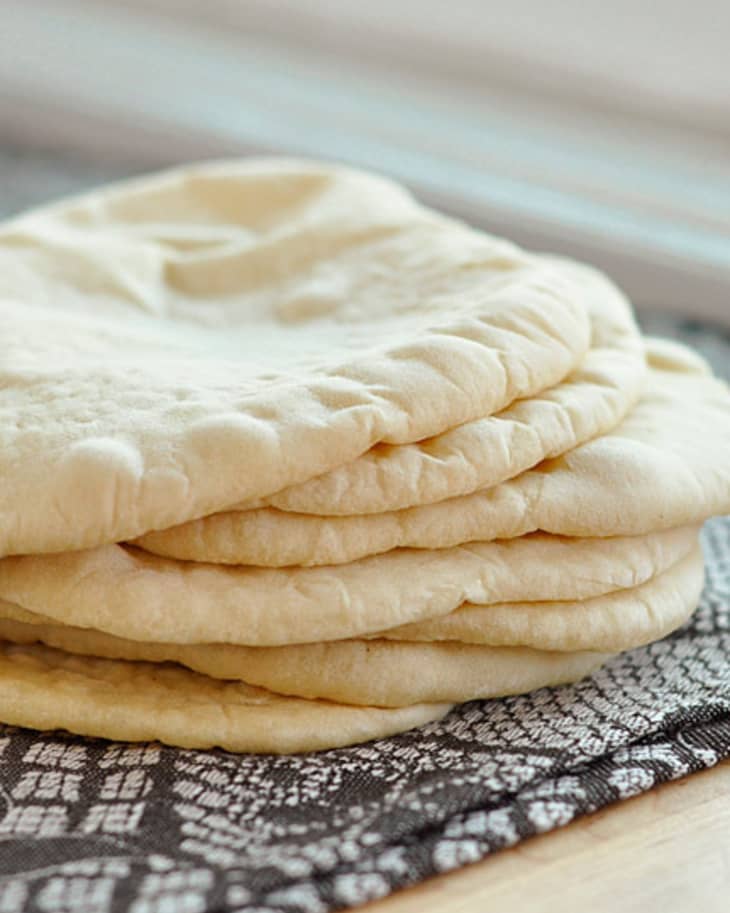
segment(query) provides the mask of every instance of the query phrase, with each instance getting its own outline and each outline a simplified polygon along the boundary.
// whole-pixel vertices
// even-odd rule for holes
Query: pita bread
[[[444,716],[450,705],[418,705],[394,709],[358,707],[281,696],[237,682],[222,682],[176,666],[121,662],[70,655],[44,647],[0,644],[0,721],[9,724],[42,730],[63,729],[80,735],[127,741],[157,741],[185,748],[223,748],[232,752],[291,753],[340,747],[398,733]]]
[[[498,411],[559,382],[582,361],[590,340],[582,287],[567,267],[544,260],[420,207],[406,191],[384,180],[335,166],[276,160],[256,160],[186,168],[118,186],[29,213],[0,226],[0,322],[4,328],[0,385],[0,555],[72,550],[126,539],[226,509],[243,500],[264,497],[349,462],[378,443],[405,444]]]
[[[238,510],[269,505],[284,510],[308,514],[341,515],[380,513],[439,501],[493,486],[513,477],[548,458],[554,458],[616,426],[636,402],[645,384],[646,366],[644,346],[629,305],[618,290],[600,274],[587,268],[565,263],[583,284],[585,305],[591,321],[591,348],[580,367],[555,387],[515,403],[498,414],[466,423],[432,438],[409,445],[377,445],[357,459],[309,481],[286,489],[255,505],[242,505]]]
[[[60,626],[1,621],[2,634],[19,643],[48,642],[71,654],[156,664],[174,661],[221,680],[269,680],[277,683],[277,693],[312,699],[326,698],[337,703],[367,706],[396,707],[447,702],[453,703],[526,692],[541,687],[575,681],[595,670],[608,656],[591,652],[560,653],[520,648],[504,648],[446,643],[412,643],[380,640],[368,641],[352,640],[274,648],[253,648],[225,645],[187,646],[136,642],[92,631]]]
[[[514,693],[579,677],[599,664],[598,656],[636,647],[663,637],[683,624],[698,605],[703,581],[702,551],[698,548],[672,568],[637,588],[616,592],[581,603],[511,604],[486,607],[465,606],[437,621],[386,632],[386,638],[264,648],[216,644],[193,645],[140,643],[90,630],[55,624],[46,618],[7,606],[1,608],[0,637],[16,643],[40,642],[73,653],[117,659],[159,662],[172,661],[219,679],[239,679],[283,693],[360,704],[400,706],[414,702],[457,701]],[[443,642],[434,638],[445,633]]]
[[[449,641],[498,646],[527,646],[539,649],[564,651],[593,650],[613,653],[632,648],[660,639],[683,624],[698,605],[704,581],[704,564],[700,544],[673,566],[637,587],[620,590],[582,601],[507,603],[484,606],[465,604],[446,616],[393,629],[373,636],[402,641]]]
[[[65,624],[91,628],[138,641],[185,643],[232,643],[264,646],[337,640],[377,632],[407,623],[447,614],[465,602],[479,603],[584,599],[642,583],[669,567],[693,549],[698,531],[688,527],[639,538],[568,540],[542,534],[502,542],[480,543],[440,551],[399,550],[339,567],[274,569],[195,564],[160,558],[132,548],[115,545],[59,555],[11,557],[0,560],[0,598]]]
[[[684,623],[698,603],[704,581],[704,565],[701,547],[698,542],[695,548],[669,568],[637,586],[578,601],[526,602],[497,603],[484,606],[466,603],[444,616],[395,628],[370,635],[370,639],[416,642],[453,642],[491,646],[523,646],[561,652],[581,651],[618,652],[660,639]],[[67,651],[124,659],[126,655],[109,652],[119,638],[89,629],[59,624],[49,617],[29,611],[11,603],[0,601],[0,639],[22,643],[41,642]],[[177,662],[214,677],[246,679],[247,658],[252,655],[266,655],[270,648],[244,648],[233,645],[200,645],[166,644],[155,647],[163,652],[141,658]],[[279,647],[271,655],[284,655]]]
[[[318,517],[266,509],[214,515],[173,529],[144,536],[137,544],[152,552],[188,560],[267,566],[340,564],[401,547],[424,549],[446,548],[467,542],[518,537],[537,530],[575,537],[640,535],[654,530],[699,523],[712,516],[730,512],[730,394],[725,383],[710,376],[703,360],[678,344],[654,341],[648,346],[649,384],[635,408],[616,429],[494,488],[430,505],[375,515],[352,517]]]

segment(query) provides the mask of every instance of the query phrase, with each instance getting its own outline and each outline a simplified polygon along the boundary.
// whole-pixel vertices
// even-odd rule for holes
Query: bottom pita
[[[0,644],[0,720],[5,723],[42,730],[65,729],[75,734],[124,741],[158,741],[183,748],[222,748],[235,752],[286,754],[345,746],[391,735],[443,717],[451,707],[447,704],[416,705],[397,709],[352,706],[284,697],[237,682],[220,681],[177,666],[116,661],[71,655],[41,646],[17,646]]]

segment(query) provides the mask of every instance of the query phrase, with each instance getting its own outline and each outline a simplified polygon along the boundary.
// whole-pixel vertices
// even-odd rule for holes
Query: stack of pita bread
[[[0,226],[0,721],[110,738],[245,751],[290,752],[341,746],[408,729],[444,715],[455,702],[512,694],[581,679],[617,653],[664,636],[682,624],[697,605],[704,576],[698,528],[710,515],[730,511],[730,393],[698,356],[673,343],[642,339],[626,299],[604,276],[579,264],[529,253],[420,206],[404,189],[377,177],[329,165],[283,160],[254,160],[192,167],[124,184],[25,214]]]

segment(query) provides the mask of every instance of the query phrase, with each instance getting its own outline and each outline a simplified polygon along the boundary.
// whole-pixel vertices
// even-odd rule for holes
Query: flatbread
[[[269,681],[276,684],[276,692],[311,699],[323,698],[343,704],[391,708],[447,702],[451,703],[523,693],[534,689],[575,681],[594,671],[609,656],[593,652],[550,652],[531,649],[466,645],[451,643],[411,643],[380,640],[370,641],[353,640],[273,648],[250,648],[225,645],[188,646],[141,643],[87,630],[3,621],[2,634],[19,643],[47,642],[71,653],[116,660],[145,661],[155,665],[173,660],[221,680]],[[0,719],[5,710],[0,702]],[[4,671],[0,661],[0,680]]]
[[[591,347],[582,364],[561,383],[530,398],[516,402],[498,414],[469,422],[427,440],[403,445],[378,445],[358,458],[308,482],[286,489],[259,503],[243,505],[239,509],[266,506],[307,514],[342,515],[377,513],[432,503],[493,486],[517,475],[548,458],[553,458],[615,427],[637,401],[647,378],[644,346],[629,305],[615,286],[598,272],[575,264],[565,263],[583,284],[585,305],[591,321]]]
[[[690,527],[637,538],[569,540],[542,534],[502,542],[480,543],[443,550],[399,550],[339,567],[277,569],[204,565],[161,558],[136,549],[116,545],[57,555],[10,557],[0,560],[0,598],[68,625],[91,628],[140,641],[184,643],[233,643],[263,646],[336,640],[385,630],[403,624],[447,614],[465,602],[479,603],[584,599],[645,582],[694,549],[698,530]]]
[[[394,709],[359,707],[280,696],[239,682],[223,682],[176,666],[123,662],[75,656],[44,647],[0,644],[0,722],[43,730],[64,729],[79,735],[127,741],[157,741],[185,748],[224,748],[228,751],[285,754],[345,746],[398,733],[444,716],[450,705],[417,705]]]
[[[445,616],[392,629],[373,636],[402,641],[449,641],[498,646],[530,646],[538,649],[563,651],[590,650],[620,652],[660,639],[683,624],[698,605],[704,582],[704,563],[700,543],[674,566],[636,587],[620,590],[582,601],[507,603],[484,606],[466,604]]]
[[[588,348],[590,330],[581,286],[569,270],[420,207],[405,190],[385,180],[330,165],[274,160],[252,160],[184,168],[103,190],[33,212],[0,225],[0,324],[3,328],[0,391],[0,554],[64,551],[127,539],[225,509],[244,500],[263,497],[349,462],[378,443],[404,444],[498,411],[559,382],[580,363]]]
[[[683,624],[698,604],[704,581],[704,565],[701,547],[698,542],[695,548],[669,568],[639,585],[579,601],[525,602],[497,603],[484,606],[466,603],[444,616],[371,634],[369,639],[415,642],[452,642],[490,646],[525,646],[540,650],[618,652],[660,639]],[[67,651],[125,659],[126,653],[115,654],[111,647],[121,639],[91,629],[59,624],[47,616],[29,611],[11,603],[0,601],[0,639],[22,643],[41,642]],[[157,661],[174,661],[215,677],[245,679],[249,656],[284,656],[286,648],[263,648],[213,644],[165,644],[152,647],[159,652],[143,657]]]
[[[375,515],[352,517],[323,517],[283,512],[273,508],[217,514],[167,531],[146,535],[137,544],[152,552],[188,560],[269,566],[341,564],[401,547],[425,549],[444,548],[467,542],[520,537],[537,529],[573,537],[641,535],[654,530],[699,523],[713,515],[730,512],[730,394],[725,383],[710,376],[704,362],[685,347],[653,340],[648,346],[649,384],[635,408],[616,429],[494,488],[426,506]]]
[[[505,604],[487,607],[465,606],[437,621],[397,629],[369,642],[360,640],[268,648],[215,644],[190,645],[141,643],[91,630],[55,624],[52,620],[5,604],[0,607],[0,638],[20,644],[39,642],[73,653],[117,659],[174,662],[215,678],[243,680],[284,693],[364,705],[401,706],[412,702],[457,701],[514,693],[580,676],[600,662],[597,654],[610,654],[658,640],[683,624],[698,605],[704,576],[701,549],[696,549],[672,568],[641,586],[578,603]]]

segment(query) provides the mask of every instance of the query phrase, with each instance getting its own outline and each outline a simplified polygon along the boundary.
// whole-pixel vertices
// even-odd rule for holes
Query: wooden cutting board
[[[710,770],[665,785],[643,795],[587,816],[564,828],[533,839],[452,874],[437,877],[364,908],[369,913],[595,913],[730,913],[730,760]]]

